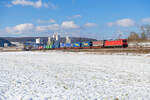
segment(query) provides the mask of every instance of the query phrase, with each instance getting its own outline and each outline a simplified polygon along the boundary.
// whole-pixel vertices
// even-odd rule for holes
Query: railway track
[[[118,53],[122,52],[129,53],[150,53],[150,48],[101,48],[97,49],[72,49],[62,50],[64,51],[77,52],[107,52],[110,53],[108,52],[114,53]]]
[[[35,50],[30,50],[33,51],[51,51],[55,50],[57,51],[72,52],[95,52],[99,53],[97,52],[106,53],[139,53],[143,54],[150,53],[150,48],[104,48],[90,49],[73,49],[69,48],[71,49],[56,49],[44,50],[46,49],[38,50],[39,49]]]

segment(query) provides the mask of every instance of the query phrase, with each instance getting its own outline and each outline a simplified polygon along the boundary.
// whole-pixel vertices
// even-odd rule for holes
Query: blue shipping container
[[[92,42],[82,42],[81,45],[81,47],[88,47],[92,46]]]
[[[44,48],[46,48],[46,45],[44,45]]]
[[[81,43],[79,42],[75,42],[77,43],[73,43],[73,47],[81,47]]]
[[[60,47],[63,48],[65,47],[65,44],[64,43],[60,43]]]
[[[67,43],[66,42],[65,47],[72,47],[72,44],[71,43]]]
[[[60,48],[60,43],[59,42],[55,42],[54,44],[54,48]]]
[[[33,45],[33,49],[38,49],[39,47],[39,45],[35,44]]]
[[[24,45],[28,46],[29,45],[33,45],[30,43],[24,43]]]
[[[60,45],[56,45],[55,43],[54,48],[60,48]]]
[[[50,48],[52,49],[56,47],[55,46],[53,43]]]

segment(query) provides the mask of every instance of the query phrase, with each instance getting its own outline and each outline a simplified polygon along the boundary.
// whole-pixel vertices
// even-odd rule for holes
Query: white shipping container
[[[37,38],[36,40],[36,44],[40,44],[40,38]]]
[[[4,43],[4,47],[8,47],[8,43]]]

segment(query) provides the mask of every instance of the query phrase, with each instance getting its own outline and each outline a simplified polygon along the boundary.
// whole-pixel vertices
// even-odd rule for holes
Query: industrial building
[[[11,46],[11,42],[9,42],[9,41],[2,38],[0,38],[0,47],[6,47]]]

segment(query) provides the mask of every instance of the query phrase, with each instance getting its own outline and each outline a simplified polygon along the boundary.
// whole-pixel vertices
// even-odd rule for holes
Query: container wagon
[[[82,42],[81,45],[82,49],[90,49],[92,46],[92,42]]]
[[[93,49],[102,48],[104,47],[104,42],[106,41],[103,40],[99,40],[101,41],[93,41],[92,43],[92,47]]]
[[[59,49],[60,47],[60,42],[56,42],[52,45],[54,45],[54,48]]]
[[[65,43],[60,43],[60,49],[65,49]]]
[[[70,43],[65,43],[65,49],[71,49],[72,48],[72,44]]]
[[[81,42],[76,42],[72,44],[73,49],[80,49],[81,47]]]

